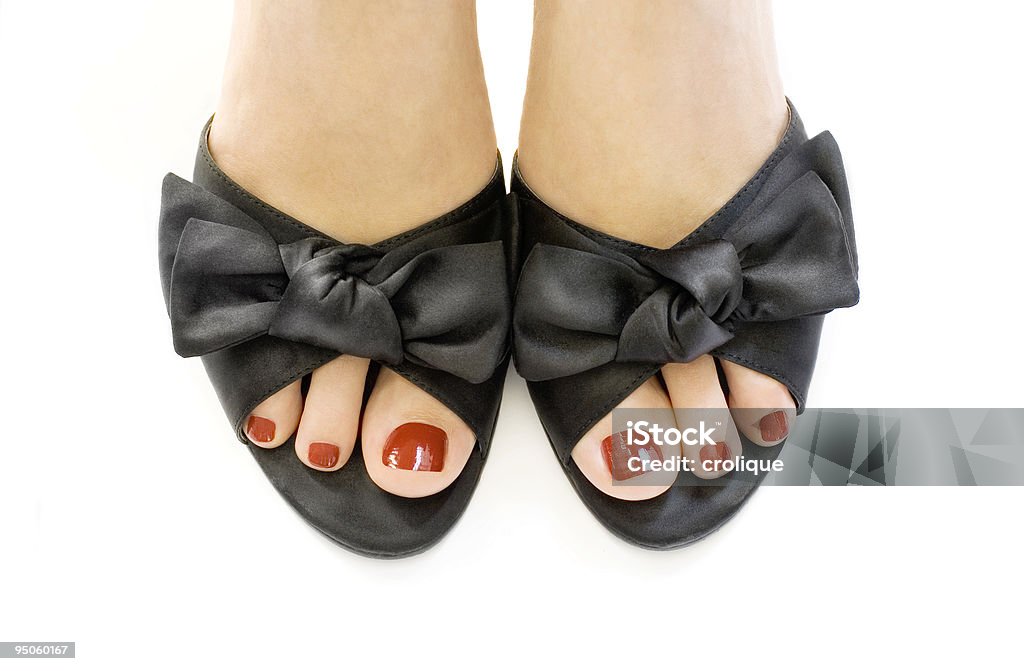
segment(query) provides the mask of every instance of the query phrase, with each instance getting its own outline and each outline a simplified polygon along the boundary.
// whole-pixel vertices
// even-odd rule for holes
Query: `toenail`
[[[614,481],[626,480],[643,474],[645,462],[656,461],[663,461],[662,453],[652,439],[648,438],[649,444],[645,445],[630,444],[628,437],[628,432],[623,431],[606,437],[601,443],[602,455]]]
[[[413,422],[400,425],[388,436],[383,450],[382,461],[384,465],[394,469],[413,471],[439,472],[443,470],[448,440],[446,432],[436,426]]]
[[[788,419],[785,413],[781,411],[775,411],[763,417],[760,421],[760,432],[763,441],[769,442],[773,442],[781,440],[787,437],[789,431],[788,426]]]
[[[333,468],[338,462],[340,455],[340,451],[337,445],[325,442],[314,442],[309,445],[307,454],[310,463],[321,468]]]
[[[718,471],[722,469],[722,464],[717,462],[723,462],[729,460],[732,456],[731,451],[726,443],[722,442],[706,445],[701,448],[699,453],[702,465],[706,462],[711,462],[711,468],[706,470]]]
[[[271,420],[253,415],[249,417],[247,424],[246,433],[253,441],[266,443],[274,440],[275,434],[275,423]]]

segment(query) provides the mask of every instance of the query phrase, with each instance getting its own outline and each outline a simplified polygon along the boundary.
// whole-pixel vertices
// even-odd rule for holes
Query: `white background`
[[[78,661],[16,662],[30,668],[312,667],[316,662],[347,668],[550,665],[558,661],[635,669],[662,661],[674,667],[959,665],[1020,667],[1020,607],[1024,597],[1021,488],[766,489],[724,530],[689,550],[647,553],[612,538],[585,510],[558,469],[520,379],[511,375],[490,462],[470,510],[448,538],[427,555],[391,563],[358,558],[332,545],[291,513],[232,435],[199,363],[173,355],[155,267],[159,180],[168,169],[189,176],[197,133],[215,105],[230,19],[230,2],[202,0],[95,2],[0,0],[0,179],[3,409],[0,442],[0,640],[75,640]],[[862,304],[829,319],[811,397],[812,406],[1024,406],[1019,358],[1022,130],[1022,7],[1010,2],[834,2],[778,0],[777,31],[786,87],[812,133],[830,127],[843,147],[852,184],[862,267]],[[514,152],[528,57],[530,3],[483,0],[479,10],[483,52],[501,149],[507,158]]]

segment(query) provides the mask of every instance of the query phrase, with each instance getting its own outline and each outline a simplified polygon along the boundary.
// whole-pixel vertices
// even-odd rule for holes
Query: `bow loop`
[[[427,250],[414,258],[384,280],[376,287],[389,301],[396,314],[402,315],[402,333],[406,358],[416,363],[446,371],[473,383],[480,383],[488,379],[506,354],[510,321],[511,301],[505,274],[505,254],[500,240]]]
[[[168,301],[175,350],[182,356],[196,356],[233,346],[251,338],[251,334],[266,330],[284,291],[285,282],[284,269],[274,241],[268,236],[244,229],[191,217],[184,225],[178,247],[180,253],[174,255]]]
[[[859,301],[856,266],[839,207],[830,190],[815,172],[807,172],[779,194],[754,218],[732,237],[740,250],[744,281],[743,298],[735,313],[735,318],[742,321],[778,321],[828,312],[836,308],[852,306]]]
[[[184,356],[208,355],[265,334],[394,365],[407,361],[442,370],[474,383],[487,381],[504,356],[508,327],[509,302],[503,248],[500,241],[428,249],[408,259],[364,245],[341,244],[316,235],[281,245],[256,221],[206,190],[170,175],[165,182],[160,240],[162,265],[170,266],[169,281],[165,287],[176,352]]]

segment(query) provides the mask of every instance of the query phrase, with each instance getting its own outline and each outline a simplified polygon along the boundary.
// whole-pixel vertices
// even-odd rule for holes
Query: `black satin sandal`
[[[500,161],[488,186],[458,209],[414,229],[373,245],[344,244],[297,221],[246,192],[216,166],[207,147],[208,123],[201,137],[192,184],[172,174],[164,179],[159,235],[160,272],[176,351],[183,356],[200,356],[230,421],[275,488],[308,523],[347,549],[367,556],[387,558],[413,555],[435,544],[461,517],[479,480],[493,435],[509,359],[510,281],[516,265],[515,217],[505,193]],[[308,468],[294,456],[294,436],[275,450],[262,449],[246,438],[243,422],[259,402],[343,353],[373,359],[366,387],[369,392],[380,364],[389,367],[444,403],[473,429],[478,443],[461,474],[449,488],[427,498],[407,499],[382,491],[370,480],[357,446],[347,465],[331,473]]]
[[[513,310],[514,359],[518,372],[526,379],[539,416],[564,471],[587,507],[612,533],[639,546],[656,549],[682,547],[715,531],[740,509],[763,478],[740,478],[735,473],[709,484],[683,472],[673,487],[654,499],[631,502],[612,498],[593,486],[571,458],[572,447],[593,426],[666,363],[690,361],[706,353],[764,373],[785,384],[802,412],[814,366],[824,313],[858,303],[857,262],[848,189],[839,149],[829,132],[809,140],[793,107],[788,128],[777,149],[742,189],[712,217],[672,248],[661,250],[609,236],[561,216],[533,195],[514,165],[512,190],[518,200],[524,258]],[[773,458],[782,447],[760,448],[743,438],[744,453]]]

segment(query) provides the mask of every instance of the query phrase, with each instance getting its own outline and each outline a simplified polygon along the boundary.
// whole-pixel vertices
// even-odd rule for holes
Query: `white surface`
[[[658,555],[629,547],[608,535],[578,502],[555,463],[520,378],[510,377],[492,458],[467,516],[438,548],[419,558],[386,564],[342,552],[302,523],[278,497],[229,430],[199,362],[178,360],[171,348],[155,263],[159,181],[168,169],[189,176],[197,132],[214,106],[230,18],[229,2],[51,2],[0,0],[0,199],[3,229],[3,431],[0,464],[0,640],[77,640],[78,661],[11,663],[38,668],[282,667],[404,665],[547,666],[546,658],[619,667],[722,665],[851,667],[905,662],[1017,666],[1024,552],[1019,519],[1024,490],[1016,489],[766,489],[721,533],[691,549]],[[776,25],[786,86],[812,133],[830,127],[843,147],[852,183],[862,268],[863,305],[829,319],[811,401],[816,406],[1022,406],[1019,343],[1021,217],[1021,6],[1013,3],[831,2],[780,0]],[[530,4],[484,0],[480,8],[481,38],[502,152],[512,157],[527,64]]]

